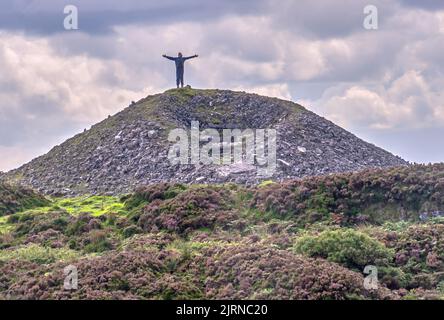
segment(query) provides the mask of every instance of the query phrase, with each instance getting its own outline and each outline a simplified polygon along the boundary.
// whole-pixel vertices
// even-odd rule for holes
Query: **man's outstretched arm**
[[[167,58],[167,59],[175,61],[175,58],[173,57],[168,56],[164,54],[163,56],[162,54],[162,57]]]
[[[192,59],[193,58],[197,58],[198,56],[196,53],[195,55],[187,57],[184,57],[184,60]]]

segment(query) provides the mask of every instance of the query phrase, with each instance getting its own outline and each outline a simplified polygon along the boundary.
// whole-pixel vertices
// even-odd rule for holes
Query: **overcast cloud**
[[[5,171],[18,166],[47,151],[55,145],[146,95],[161,92],[175,85],[173,65],[160,56],[165,53],[173,55],[180,51],[201,56],[186,65],[185,81],[195,87],[241,90],[290,99],[331,120],[365,139],[401,156],[407,160],[419,162],[435,162],[444,160],[444,102],[442,91],[444,84],[444,1],[396,0],[316,0],[239,0],[233,1],[181,0],[148,1],[86,0],[76,1],[46,0],[18,0],[0,2],[0,170]],[[63,7],[72,3],[79,8],[79,30],[69,32],[63,28]],[[379,9],[379,30],[363,29],[363,7],[374,4]]]

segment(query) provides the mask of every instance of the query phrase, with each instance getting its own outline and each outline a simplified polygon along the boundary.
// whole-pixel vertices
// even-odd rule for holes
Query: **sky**
[[[186,62],[185,83],[197,88],[214,88],[247,91],[292,100],[343,127],[360,137],[412,162],[440,162],[444,161],[444,20],[444,0],[216,0],[165,0],[161,1],[109,0],[1,0],[0,5],[0,172],[15,168],[48,151],[54,146],[147,95],[158,93],[175,86],[174,63],[162,58],[162,54],[175,55],[179,50],[186,55],[199,54],[199,58]],[[78,30],[67,30],[64,26],[66,4],[78,8]],[[364,28],[364,8],[369,5],[376,7],[378,16],[378,29]]]

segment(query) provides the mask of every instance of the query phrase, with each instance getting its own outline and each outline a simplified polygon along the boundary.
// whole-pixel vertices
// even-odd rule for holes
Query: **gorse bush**
[[[297,252],[313,257],[321,257],[333,262],[339,263],[350,268],[361,270],[367,265],[375,265],[382,266],[387,265],[393,260],[393,251],[387,248],[380,242],[361,232],[351,229],[339,229],[337,230],[328,230],[316,235],[304,235],[297,239],[294,247]]]

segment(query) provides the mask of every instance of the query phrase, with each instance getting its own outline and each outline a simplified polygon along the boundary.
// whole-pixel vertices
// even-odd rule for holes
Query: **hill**
[[[139,185],[162,182],[203,183],[228,183],[255,184],[260,182],[256,166],[232,164],[224,166],[172,165],[167,158],[172,143],[167,140],[168,133],[175,128],[190,128],[191,121],[199,121],[201,130],[205,128],[223,129],[270,128],[277,130],[277,167],[271,179],[275,181],[371,168],[382,168],[408,164],[404,160],[360,139],[325,119],[292,102],[253,94],[223,90],[199,90],[187,88],[169,90],[164,93],[149,96],[131,105],[117,114],[106,119],[54,148],[46,154],[17,169],[7,173],[3,179],[29,186],[46,194],[121,194],[129,192]]]

